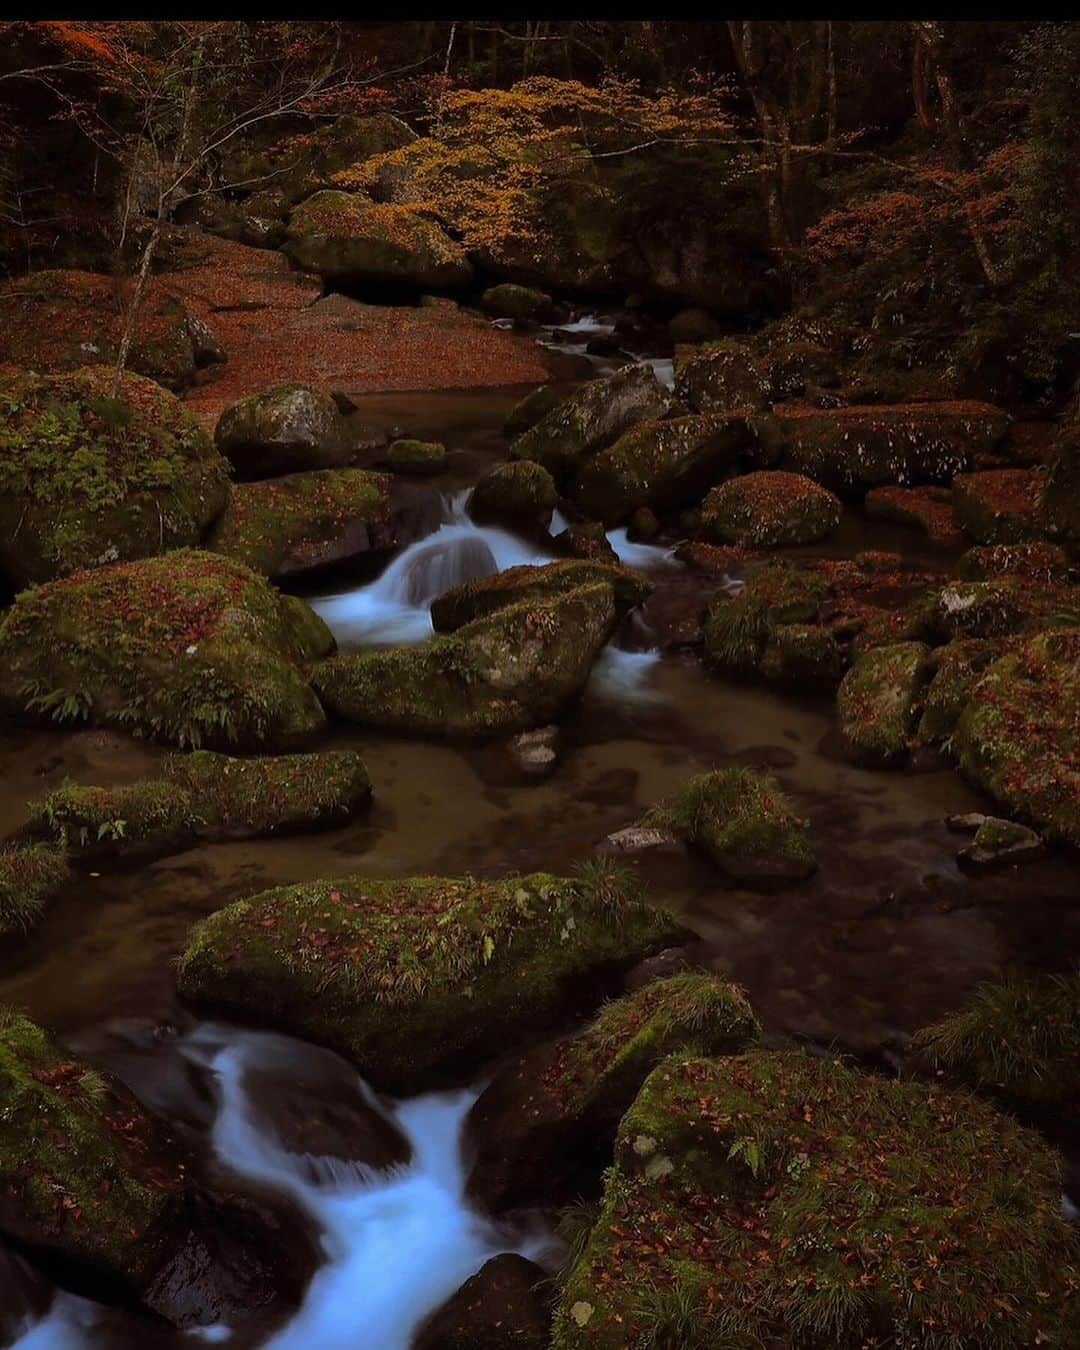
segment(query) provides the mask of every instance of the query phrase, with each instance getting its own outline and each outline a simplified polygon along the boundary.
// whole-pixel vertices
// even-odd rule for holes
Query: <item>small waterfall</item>
[[[624,527],[607,532],[607,538],[622,564],[641,570],[653,570],[670,567],[677,568],[682,566],[674,556],[674,549],[648,544],[629,541],[628,530]]]

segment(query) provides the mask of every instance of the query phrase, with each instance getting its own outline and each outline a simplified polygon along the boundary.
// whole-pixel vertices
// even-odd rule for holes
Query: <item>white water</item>
[[[210,1142],[223,1163],[234,1172],[290,1198],[314,1218],[321,1232],[324,1262],[311,1281],[298,1313],[265,1343],[263,1350],[407,1350],[420,1324],[491,1257],[510,1250],[534,1260],[551,1253],[551,1240],[540,1232],[508,1231],[473,1212],[466,1203],[461,1138],[464,1118],[479,1094],[477,1090],[429,1094],[386,1107],[357,1079],[370,1105],[399,1129],[411,1146],[410,1162],[379,1171],[360,1163],[288,1152],[254,1113],[245,1089],[245,1074],[254,1070],[287,1076],[305,1047],[284,1036],[204,1024],[185,1040],[183,1053],[213,1074],[219,1101]],[[102,1312],[93,1304],[61,1292],[47,1315],[15,1341],[16,1350],[89,1350],[99,1341],[95,1330]],[[188,1333],[197,1342],[229,1344],[231,1329],[221,1324]]]
[[[590,672],[587,693],[592,696],[626,705],[642,706],[653,705],[663,701],[663,696],[651,683],[653,672],[663,657],[658,649],[634,652],[626,651],[609,644],[602,649]]]

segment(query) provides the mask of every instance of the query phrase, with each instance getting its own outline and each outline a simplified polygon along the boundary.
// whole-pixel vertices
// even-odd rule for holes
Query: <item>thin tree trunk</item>
[[[130,302],[128,306],[115,369],[109,396],[115,399],[119,395],[124,371],[128,360],[149,278],[152,260],[162,233],[164,222],[164,200],[160,198],[158,212],[152,232],[144,249],[137,276],[136,285]]]

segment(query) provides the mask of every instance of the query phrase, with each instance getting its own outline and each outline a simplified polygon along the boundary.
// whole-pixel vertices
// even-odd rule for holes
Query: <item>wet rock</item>
[[[1015,589],[1007,582],[976,582],[954,581],[941,588],[926,615],[937,634],[949,640],[956,638],[990,638],[1003,636],[1017,629],[1024,619],[1022,601]]]
[[[841,503],[833,494],[805,476],[781,471],[760,471],[731,479],[712,489],[703,505],[701,528],[706,537],[716,543],[753,547],[776,547],[816,542],[831,533],[839,523],[842,511]]]
[[[520,436],[534,426],[563,402],[566,397],[565,391],[561,391],[546,383],[534,389],[517,404],[505,420],[503,428],[505,435],[512,439]]]
[[[533,460],[541,464],[559,481],[578,470],[589,456],[614,441],[632,426],[647,419],[664,417],[671,405],[671,397],[649,366],[635,365],[585,384],[520,436],[510,448],[513,458]]]
[[[432,624],[438,633],[453,632],[478,619],[525,600],[546,599],[575,590],[581,586],[602,582],[609,584],[614,592],[617,610],[621,615],[644,603],[653,592],[653,584],[642,574],[619,564],[598,563],[587,560],[568,560],[544,565],[521,565],[453,587],[439,596],[431,605]]]
[[[48,843],[12,843],[0,848],[0,934],[9,935],[25,933],[37,924],[50,898],[70,880],[70,870],[65,849]]]
[[[986,669],[1001,653],[1001,643],[983,639],[967,639],[953,642],[933,653],[934,672],[924,694],[922,715],[918,727],[918,739],[933,745],[941,745],[949,741],[974,687]]]
[[[627,966],[679,937],[673,919],[645,903],[634,880],[596,866],[575,881],[541,873],[497,882],[426,877],[384,882],[358,876],[277,888],[219,910],[194,928],[177,974],[180,994],[198,1006],[243,1019],[255,1018],[338,1050],[356,1063],[363,1076],[387,1091],[407,1095],[472,1070],[519,1036],[557,1024],[591,1007],[615,986]]]
[[[390,446],[386,462],[393,473],[424,477],[437,474],[443,470],[446,460],[446,447],[441,443],[406,438],[395,440]]]
[[[641,823],[672,831],[701,852],[731,881],[743,886],[764,891],[776,890],[809,878],[817,869],[816,859],[804,835],[805,823],[796,816],[774,777],[748,768],[740,767],[718,770],[693,777],[675,794],[651,809]]]
[[[111,857],[146,859],[190,848],[197,842],[263,837],[332,828],[354,817],[369,806],[372,786],[362,759],[356,751],[327,751],[310,754],[236,758],[204,751],[166,757],[158,778],[112,787],[63,785],[29,807],[29,833],[46,837],[82,861]]]
[[[546,1350],[550,1343],[550,1326],[554,1295],[549,1278],[541,1267],[519,1255],[507,1253],[491,1259],[422,1325],[415,1340],[416,1350]]]
[[[1010,544],[1023,543],[1039,533],[1037,516],[1044,475],[1038,471],[1025,469],[1001,469],[957,475],[952,484],[952,498],[957,520],[964,531],[979,544]]]
[[[608,540],[602,523],[596,521],[575,522],[553,537],[553,545],[558,553],[564,556],[610,563],[614,564],[618,562],[618,555]]]
[[[215,430],[215,444],[241,478],[270,478],[301,471],[342,467],[351,461],[355,448],[333,396],[324,389],[299,383],[280,384],[235,402],[222,413]]]
[[[964,834],[974,834],[985,821],[991,818],[979,811],[950,815],[946,820],[946,827],[950,832]]]
[[[355,287],[367,286],[435,291],[467,286],[472,278],[472,268],[462,248],[434,221],[399,205],[373,204],[364,194],[327,190],[310,197],[294,210],[289,219],[285,251],[301,268],[318,273],[328,284]]]
[[[691,416],[667,420],[648,420],[623,433],[615,443],[591,456],[576,477],[571,495],[582,510],[610,527],[624,522],[636,509],[647,506],[657,510],[671,510],[699,501],[704,491],[735,468],[743,455],[752,457],[760,439],[755,420],[740,416]]]
[[[781,405],[774,409],[784,444],[783,467],[806,475],[839,492],[862,492],[877,485],[951,481],[955,475],[968,469],[977,455],[989,451],[1003,439],[1008,427],[1007,415],[992,405],[974,402],[924,403],[901,405],[863,405],[824,410],[804,404]]]
[[[479,524],[499,524],[532,537],[546,531],[558,500],[557,487],[551,475],[539,464],[524,460],[497,465],[479,480],[469,497],[467,507],[470,516]]]
[[[1041,838],[1036,832],[1017,823],[987,816],[979,825],[972,844],[958,852],[957,860],[962,870],[979,876],[1012,866],[1036,860],[1046,852]]]
[[[840,364],[836,355],[828,346],[802,338],[767,346],[759,362],[759,368],[768,389],[770,402],[776,403],[804,395],[809,390],[826,388],[837,384],[840,376]]]
[[[0,1247],[0,1336],[6,1345],[14,1345],[28,1326],[44,1315],[51,1303],[52,1291],[48,1281],[19,1255],[5,1247]]]
[[[699,413],[729,414],[764,409],[768,402],[768,385],[752,350],[747,344],[731,339],[699,348],[676,352],[675,389],[677,396]]]
[[[620,344],[618,339],[612,335],[599,334],[592,337],[587,341],[585,351],[589,355],[613,358],[623,354]]]
[[[957,568],[960,577],[966,580],[993,580],[1011,577],[1048,586],[1068,580],[1070,573],[1069,561],[1063,549],[1058,545],[1042,541],[1028,543],[979,546],[969,549],[959,560]]]
[[[794,623],[774,625],[770,629],[760,659],[759,672],[770,682],[795,688],[835,689],[842,677],[846,666],[845,653],[831,632],[821,625]]]
[[[525,599],[478,618],[422,647],[340,655],[313,668],[311,682],[327,710],[357,724],[411,734],[483,739],[528,729],[555,720],[584,687],[595,657],[612,632],[616,617],[614,592],[608,581],[595,581],[551,596]]]
[[[24,371],[0,380],[0,565],[15,591],[84,568],[149,556],[173,548],[196,544],[225,506],[229,469],[197,422],[176,398],[151,380],[130,373],[124,376],[116,399],[111,396],[113,370],[89,366],[70,375],[40,376]]]
[[[227,506],[207,537],[206,548],[234,559],[271,578],[301,575],[392,547],[397,539],[389,502],[388,476],[357,469],[326,469],[230,486]]]
[[[591,1169],[600,1170],[607,1160],[618,1122],[654,1065],[671,1053],[729,1054],[745,1049],[759,1038],[760,1029],[743,992],[707,973],[682,973],[649,984],[606,1005],[592,1023],[579,1034],[528,1053],[500,1070],[469,1113],[466,1137],[476,1154],[468,1185],[470,1196],[493,1212],[523,1205],[546,1204],[570,1195]]]
[[[672,831],[642,824],[634,824],[609,834],[599,847],[600,851],[615,854],[624,854],[635,855],[660,851],[682,854],[682,846],[677,835]]]
[[[815,623],[831,592],[831,585],[821,573],[784,562],[771,562],[757,570],[738,593],[719,595],[710,607],[703,626],[706,662],[712,667],[727,674],[747,675],[758,671],[770,637],[782,626]]]
[[[933,543],[952,546],[960,543],[963,539],[952,504],[950,489],[943,487],[913,487],[884,486],[871,489],[863,500],[867,517],[914,526],[922,530]]]
[[[877,1252],[872,1300],[862,1304],[844,1277],[850,1315],[823,1333],[829,1345],[851,1350],[863,1342],[871,1316],[891,1326],[909,1317],[909,1289],[918,1289],[933,1309],[937,1336],[975,1345],[985,1336],[987,1311],[1003,1286],[1009,1289],[1009,1310],[995,1331],[1022,1344],[1043,1336],[1068,1338],[1074,1311],[1061,1255],[1072,1239],[1060,1205],[1060,1160],[1038,1135],[982,1103],[917,1084],[860,1074],[827,1057],[755,1051],[719,1060],[675,1058],[654,1069],[621,1123],[599,1217],[565,1284],[555,1320],[553,1345],[561,1350],[623,1350],[628,1309],[641,1306],[669,1324],[671,1301],[655,1301],[650,1290],[675,1290],[680,1327],[690,1327],[702,1344],[722,1344],[733,1315],[748,1344],[805,1345],[807,1317],[822,1325],[817,1291],[832,1284],[847,1252]],[[922,1212],[949,1214],[950,1259],[941,1261],[939,1229],[910,1223],[913,1191]],[[757,1233],[754,1260],[744,1261],[739,1282],[724,1282],[733,1249],[743,1249],[750,1228]],[[875,1176],[873,1204],[852,1204],[851,1177]],[[822,1220],[813,1242],[799,1242],[808,1203]],[[701,1236],[700,1216],[708,1214],[707,1234],[688,1244],[679,1237],[689,1229]],[[1002,1235],[988,1249],[986,1233]],[[895,1236],[882,1246],[882,1231]]]
[[[171,744],[286,749],[312,736],[326,725],[323,713],[299,666],[332,651],[335,642],[325,625],[302,600],[280,595],[250,569],[214,554],[184,549],[160,557],[83,572],[21,594],[0,623],[0,701],[15,713],[33,713],[44,698],[47,709],[64,708],[64,717],[139,731]]]
[[[627,528],[628,536],[632,541],[641,542],[650,542],[656,537],[660,530],[660,523],[653,511],[647,507],[639,507],[631,514]]]
[[[905,642],[875,648],[860,656],[841,682],[836,701],[841,731],[848,746],[858,758],[882,766],[895,764],[907,754],[920,716],[922,695],[932,673],[929,648],[921,642]]]
[[[481,306],[488,313],[497,318],[508,318],[518,322],[546,323],[558,320],[560,311],[550,296],[539,290],[510,283],[503,283],[486,289],[481,296]]]
[[[512,738],[506,746],[514,764],[525,777],[534,779],[548,777],[558,767],[557,744],[560,732],[558,726],[552,725],[520,733]]]
[[[667,979],[693,969],[694,965],[685,947],[672,947],[645,959],[628,972],[624,982],[624,989],[630,995],[659,980]]]

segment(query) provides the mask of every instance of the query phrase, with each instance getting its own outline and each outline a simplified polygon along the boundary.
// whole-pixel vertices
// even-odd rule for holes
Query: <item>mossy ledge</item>
[[[680,930],[670,916],[646,903],[633,879],[620,869],[595,865],[574,879],[540,873],[494,881],[424,877],[382,882],[356,876],[277,888],[224,908],[196,925],[178,969],[179,993],[199,1008],[271,1025],[325,1044],[350,1057],[376,1085],[394,1092],[414,1092],[476,1068],[514,1039],[586,1011],[609,992],[618,973],[647,952],[675,940]]]

